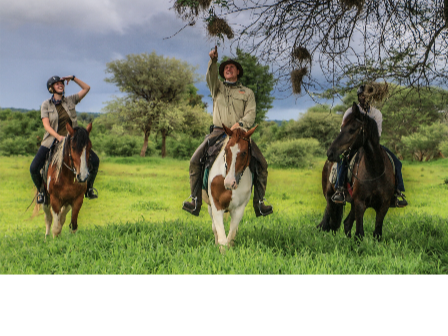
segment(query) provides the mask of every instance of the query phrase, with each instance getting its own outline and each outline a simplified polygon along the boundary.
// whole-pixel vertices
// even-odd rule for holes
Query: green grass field
[[[359,244],[345,236],[341,230],[335,235],[318,231],[315,227],[321,220],[326,203],[321,190],[321,170],[324,160],[319,160],[311,169],[291,170],[269,169],[267,199],[274,207],[274,215],[256,219],[250,202],[240,224],[234,247],[221,254],[215,244],[209,216],[205,206],[199,217],[194,217],[181,210],[182,201],[189,195],[188,162],[170,159],[150,158],[102,158],[96,185],[100,198],[93,201],[85,200],[78,220],[79,228],[77,234],[70,234],[67,221],[59,238],[44,239],[45,227],[43,211],[31,219],[32,207],[25,212],[35,194],[29,172],[31,157],[0,157],[0,176],[2,181],[0,191],[0,273],[27,274],[31,273],[58,274],[156,274],[360,274],[448,274],[448,159],[425,163],[404,162],[404,178],[409,206],[404,209],[390,209],[384,222],[383,237],[380,242],[373,241],[374,211],[370,208],[365,215],[365,239]]]

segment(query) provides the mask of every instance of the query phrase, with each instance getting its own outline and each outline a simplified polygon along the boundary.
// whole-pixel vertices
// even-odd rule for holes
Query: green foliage
[[[174,137],[170,137],[167,141],[167,155],[179,159],[190,159],[195,151],[203,141],[203,138],[193,138],[186,134],[181,133]]]
[[[254,124],[259,124],[265,117],[269,109],[271,109],[274,98],[271,94],[276,82],[273,75],[269,70],[269,66],[265,66],[260,64],[257,57],[245,52],[238,48],[236,51],[237,56],[234,60],[238,61],[241,65],[244,71],[244,76],[239,80],[243,85],[249,88],[254,92],[256,103],[256,116]],[[222,61],[226,60],[230,57],[224,56]]]
[[[139,154],[141,146],[141,137],[126,135],[117,136],[112,134],[98,134],[100,135],[90,137],[92,142],[94,150],[97,150],[103,152],[107,155],[112,156],[121,156],[125,157]],[[147,153],[150,155],[154,153],[155,149],[152,142],[149,142]]]
[[[314,156],[323,153],[321,152],[318,140],[309,138],[311,139],[299,139],[273,142],[272,144],[268,145],[265,155],[267,162],[271,165],[284,168],[303,168],[312,165]]]
[[[448,157],[448,140],[443,140],[445,141],[440,142],[439,147],[442,154],[446,157]]]
[[[16,155],[35,154],[40,146],[45,131],[40,116],[40,111],[34,110],[26,112],[11,111],[10,109],[0,110],[0,154],[5,155]]]
[[[419,161],[428,160],[439,154],[440,150],[441,150],[440,145],[441,141],[448,138],[448,126],[443,124],[435,123],[429,126],[425,125],[421,126],[419,130],[411,135],[402,137],[402,141],[405,147],[408,154],[414,158]]]

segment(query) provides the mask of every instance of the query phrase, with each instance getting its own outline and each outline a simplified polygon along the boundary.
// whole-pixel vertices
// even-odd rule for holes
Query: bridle
[[[248,142],[248,149],[247,156],[243,171],[241,174],[236,174],[235,178],[236,180],[236,182],[238,185],[245,171],[248,166],[248,163],[250,159],[251,153],[251,143],[250,138],[241,137],[239,138]],[[226,173],[227,175],[227,167],[226,156],[226,152],[224,149],[224,160]],[[231,138],[229,135],[229,142]]]

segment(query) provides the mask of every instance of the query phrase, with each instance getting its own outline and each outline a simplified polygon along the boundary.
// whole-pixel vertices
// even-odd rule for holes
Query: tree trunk
[[[162,139],[162,153],[161,151],[162,158],[165,158],[166,154],[166,131],[164,130],[161,131]]]
[[[141,157],[145,157],[146,152],[148,145],[148,141],[150,133],[150,130],[146,130],[145,132],[144,143],[142,147],[140,155]]]

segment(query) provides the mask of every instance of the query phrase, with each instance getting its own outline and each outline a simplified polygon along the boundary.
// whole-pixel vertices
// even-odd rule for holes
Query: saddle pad
[[[331,171],[329,176],[329,180],[331,184],[335,184],[336,183],[337,175],[337,162],[335,162],[332,166]],[[350,181],[352,177],[352,173],[356,160],[358,153],[355,153],[355,154],[351,160],[350,159],[349,167],[347,175],[347,180]],[[390,154],[386,151],[386,153],[392,165],[394,174],[395,176],[395,166],[392,158]]]

